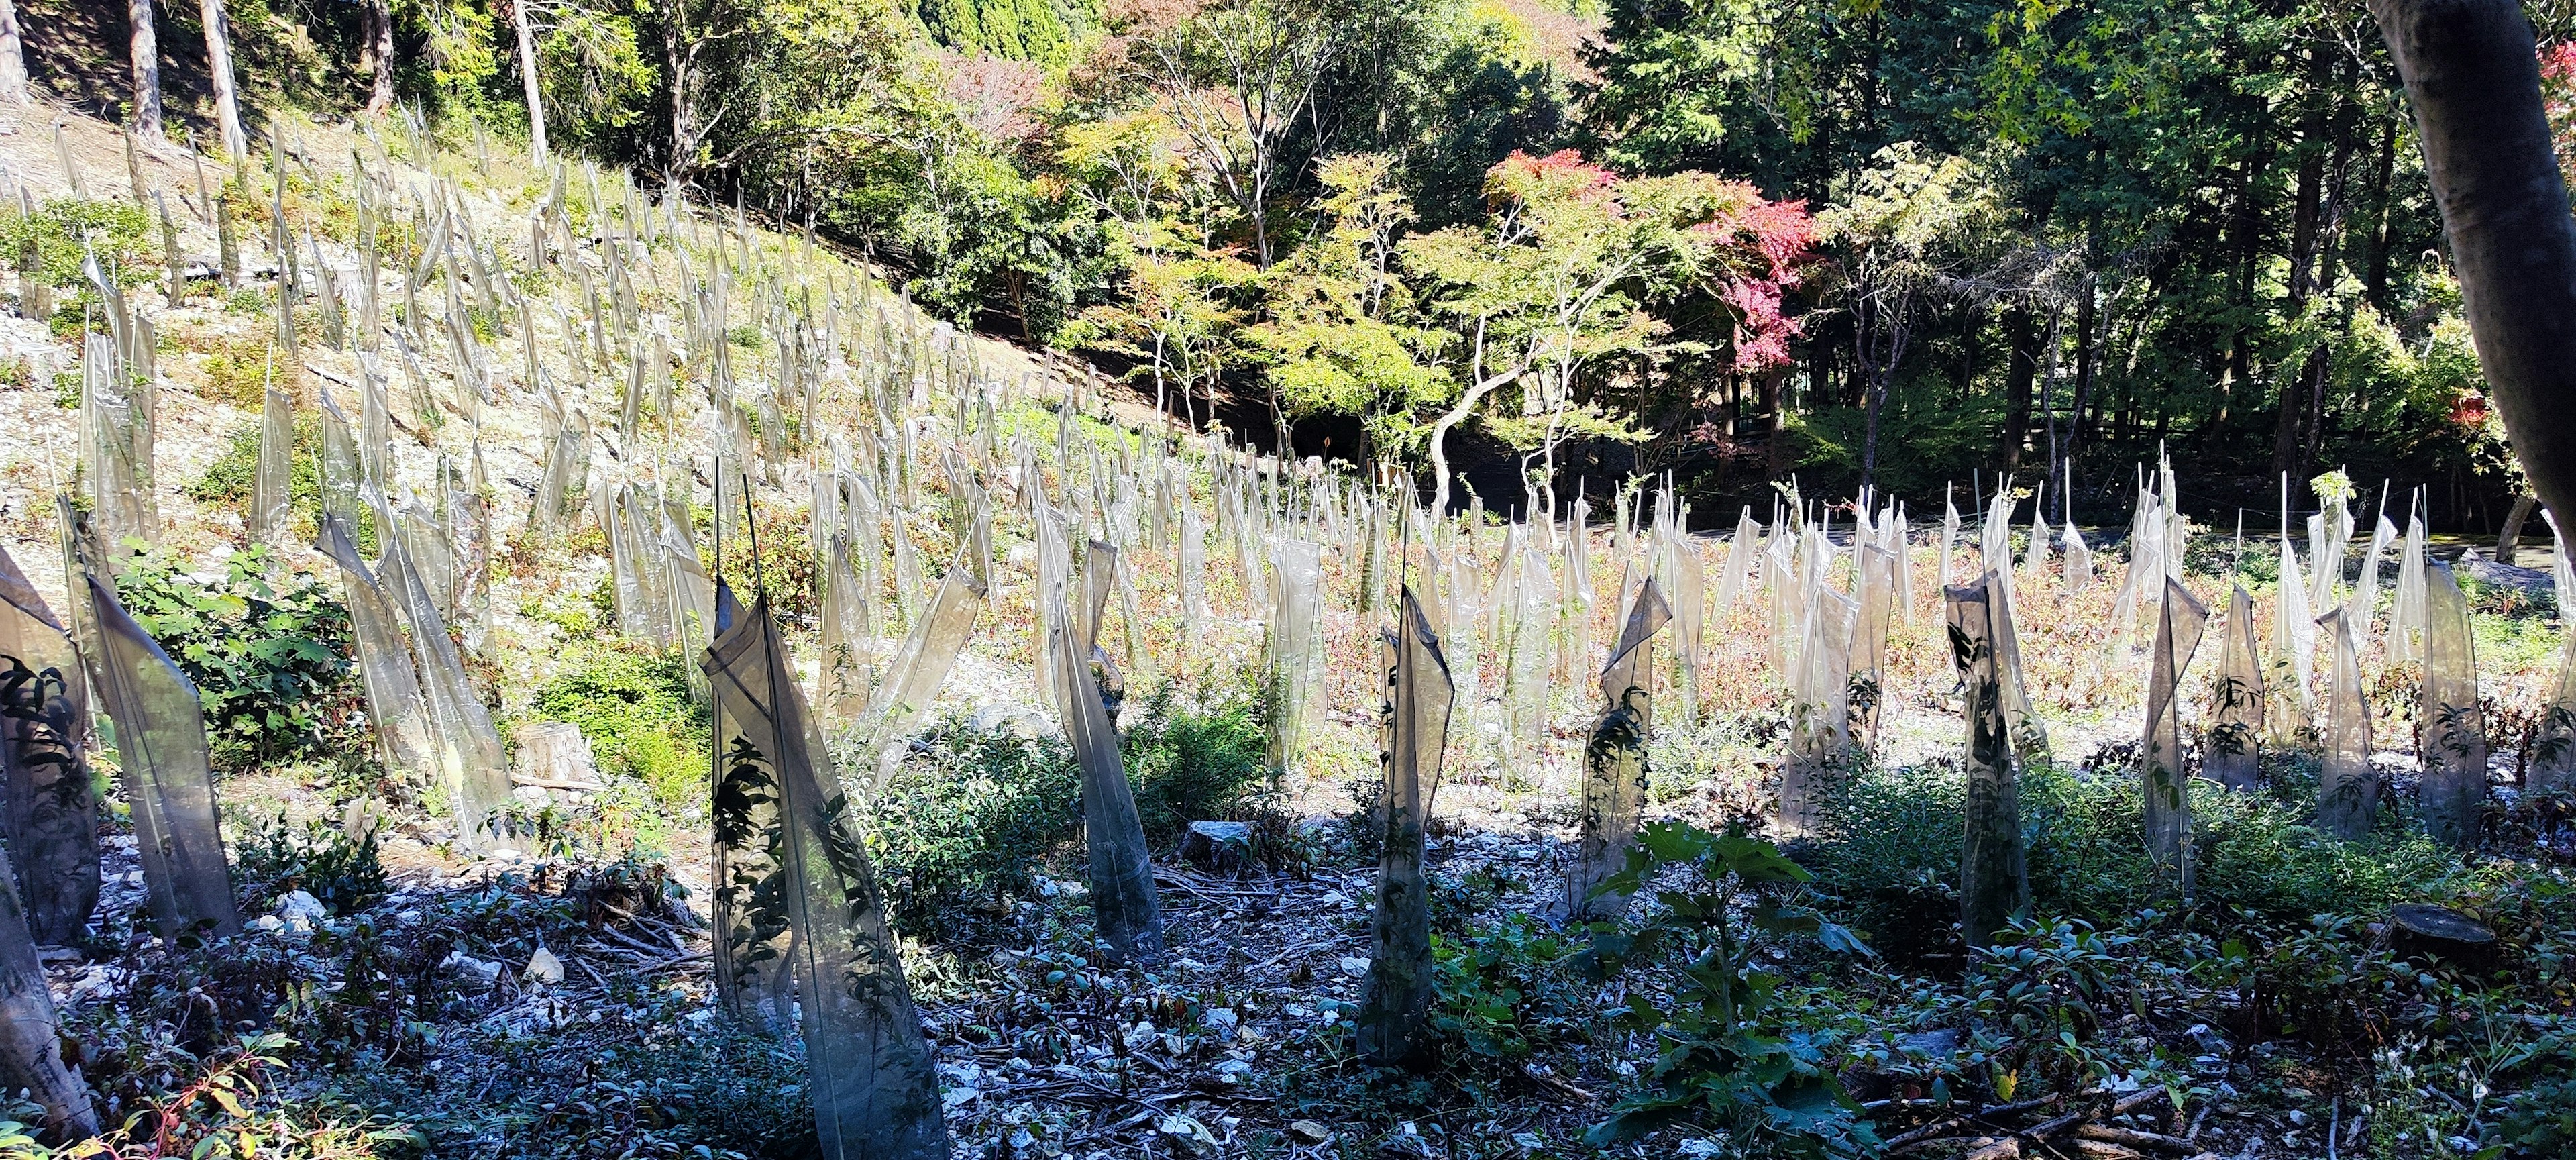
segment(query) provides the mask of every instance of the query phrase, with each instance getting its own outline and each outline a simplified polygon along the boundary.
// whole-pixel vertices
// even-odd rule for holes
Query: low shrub
[[[2265,793],[2242,794],[2194,781],[2195,913],[2290,925],[2323,913],[2372,913],[2394,902],[2443,893],[2459,870],[2455,858],[2425,838],[2404,832],[2394,810],[2365,841],[2342,843],[2306,825],[2309,804]],[[1965,782],[1955,768],[1928,766],[1908,770],[1867,772],[1852,784],[1825,836],[1802,856],[1842,898],[1855,924],[1870,932],[1878,946],[1898,956],[1952,944]],[[2040,912],[2111,924],[2171,893],[2146,856],[2137,781],[2114,767],[2089,774],[2040,763],[2023,772],[2020,796],[2035,909]]]
[[[363,696],[351,655],[352,637],[346,607],[309,572],[280,573],[265,545],[233,553],[218,572],[191,573],[167,556],[154,552],[135,557],[118,576],[119,597],[141,628],[155,639],[198,688],[215,769],[234,772],[289,761],[324,758],[366,746]]]
[[[884,880],[892,922],[903,933],[916,938],[974,936],[987,930],[1009,897],[1026,893],[1049,860],[1080,834],[1080,773],[1067,743],[950,719],[915,741],[906,761],[867,814],[867,842]],[[1149,841],[1169,850],[1192,819],[1251,818],[1275,861],[1289,861],[1286,838],[1262,804],[1264,736],[1245,700],[1226,700],[1206,709],[1182,708],[1168,690],[1157,690],[1122,742],[1127,770]]]
[[[575,724],[588,740],[602,772],[642,780],[658,803],[672,810],[702,808],[708,796],[710,716],[690,687],[688,661],[676,650],[658,650],[622,643],[583,645],[560,671],[538,688],[531,710],[537,718]]]
[[[353,839],[339,828],[314,819],[297,827],[282,812],[239,843],[233,862],[254,903],[262,905],[299,888],[310,894],[336,917],[346,918],[372,906],[388,893],[388,878],[381,862],[375,833],[371,828],[363,838]]]

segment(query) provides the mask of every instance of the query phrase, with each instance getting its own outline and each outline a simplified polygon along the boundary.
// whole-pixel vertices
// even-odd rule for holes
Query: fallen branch
[[[2080,1138],[2116,1144],[2135,1149],[2170,1151],[2188,1155],[2199,1150],[2195,1143],[2181,1137],[2096,1124],[2086,1124],[2075,1133]]]

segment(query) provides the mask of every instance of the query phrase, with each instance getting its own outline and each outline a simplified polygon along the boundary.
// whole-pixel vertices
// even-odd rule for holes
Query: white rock
[[[1340,959],[1339,965],[1345,974],[1354,977],[1364,977],[1369,970],[1370,962],[1368,958],[1356,956],[1345,956]]]
[[[565,968],[561,960],[548,949],[540,945],[522,971],[523,977],[532,982],[543,984],[559,984],[565,979]]]
[[[311,894],[301,889],[291,891],[280,898],[274,914],[292,928],[306,930],[328,918],[328,909]]]

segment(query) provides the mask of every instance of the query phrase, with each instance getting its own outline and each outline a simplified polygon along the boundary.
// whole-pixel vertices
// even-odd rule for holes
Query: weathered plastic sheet
[[[1997,657],[2004,709],[2017,752],[2026,760],[2047,754],[2049,741],[2045,725],[2034,709],[2023,681],[2018,642],[2017,613],[2008,579],[2001,572],[1991,573],[1995,581],[1993,589],[2000,595],[1993,608],[1992,637]]]
[[[1991,574],[1972,583],[1946,589],[1948,629],[1954,663],[1960,675],[1964,710],[1967,783],[1965,826],[1960,880],[1963,931],[1970,946],[1988,946],[2013,917],[2028,910],[2030,895],[2026,853],[2018,805],[2018,762],[2003,709],[2002,684],[1994,621],[1999,612]]]
[[[2220,671],[2212,693],[2212,723],[2204,742],[2203,774],[2233,790],[2252,790],[2259,786],[2259,741],[2265,714],[2267,683],[2258,657],[2252,597],[2239,585],[2232,590],[2223,633]]]
[[[1582,822],[1576,861],[1569,876],[1568,913],[1573,922],[1612,919],[1625,910],[1626,896],[1598,889],[1624,868],[1628,850],[1634,841],[1648,789],[1645,744],[1651,729],[1652,697],[1644,682],[1651,679],[1651,640],[1672,618],[1660,588],[1649,577],[1633,603],[1599,683],[1608,706],[1596,723],[1587,746]]]
[[[0,549],[0,671],[0,809],[0,828],[31,932],[39,942],[69,946],[82,938],[100,892],[99,804],[84,757],[90,722],[87,681],[67,632],[6,552]]]
[[[439,767],[435,784],[444,792],[457,825],[459,847],[476,853],[494,846],[501,837],[501,811],[510,794],[504,749],[488,712],[470,684],[444,618],[413,566],[399,536],[387,537],[379,571],[408,627],[428,710],[429,734]],[[379,508],[380,524],[391,522]]]
[[[1358,1022],[1361,1055],[1384,1066],[1418,1061],[1424,1053],[1423,1023],[1432,995],[1429,900],[1424,866],[1424,828],[1439,782],[1453,690],[1441,649],[1409,585],[1400,593],[1395,630],[1384,634],[1387,696],[1382,725],[1382,782],[1377,814],[1381,827],[1381,864],[1371,934],[1371,957]]]
[[[91,1093],[77,1071],[62,1058],[61,1045],[65,1041],[36,945],[5,854],[0,854],[0,1084],[13,1093],[22,1089],[43,1109],[45,1123],[59,1139],[78,1140],[96,1135],[101,1127]]]
[[[1504,642],[1509,652],[1506,664],[1506,729],[1518,762],[1534,762],[1544,741],[1552,695],[1554,610],[1548,604],[1554,580],[1548,573],[1544,553],[1533,546],[1520,552],[1513,595],[1514,611],[1510,633]]]
[[[885,926],[881,889],[848,815],[849,800],[807,716],[766,598],[742,615],[728,592],[719,595],[720,625],[702,664],[714,687],[719,728],[715,823],[719,860],[719,980],[730,989],[747,953],[785,961],[792,981],[821,1154],[827,1160],[942,1160],[950,1154],[932,1056],[902,970],[897,944]],[[727,854],[755,853],[748,863],[725,862]]]
[[[2151,861],[2188,896],[2192,883],[2189,786],[2185,769],[2177,695],[2183,675],[2199,643],[2207,621],[2207,608],[2179,583],[2166,577],[2152,653],[2140,769],[2143,809],[2143,828]]]
[[[2489,745],[2485,732],[2467,604],[2448,564],[2428,563],[2424,577],[2426,596],[2426,660],[2417,725],[2425,768],[2420,784],[2420,807],[2427,833],[2436,840],[2461,849],[2474,845],[2487,789]]]
[[[2330,655],[2329,679],[2325,692],[2324,744],[2319,782],[2318,828],[2343,839],[2354,840],[2366,835],[2375,820],[2382,788],[2378,774],[2371,764],[2369,715],[2357,653],[2341,608],[2331,610],[2315,623],[2327,632]]]
[[[76,555],[76,572],[87,596],[74,614],[89,620],[88,638],[96,643],[85,658],[94,688],[113,723],[123,785],[129,801],[154,926],[165,938],[196,930],[226,936],[240,930],[218,820],[198,689],[124,610],[112,589],[92,575],[87,558]]]

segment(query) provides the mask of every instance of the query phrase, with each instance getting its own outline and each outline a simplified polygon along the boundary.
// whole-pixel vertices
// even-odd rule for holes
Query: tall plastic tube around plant
[[[1554,583],[1546,564],[1544,552],[1532,544],[1519,553],[1513,590],[1514,613],[1509,636],[1501,642],[1509,655],[1505,664],[1507,729],[1516,762],[1535,763],[1545,739],[1547,719],[1552,698],[1555,611],[1551,606]]]
[[[2345,840],[2357,840],[2368,833],[2377,813],[2381,788],[2379,779],[2370,762],[2369,715],[2357,652],[2340,607],[2315,622],[2327,633],[2330,657],[2328,682],[2324,691],[2325,713],[2317,822],[2318,828]]]
[[[1305,540],[1279,540],[1272,559],[1268,633],[1265,648],[1265,678],[1272,703],[1268,759],[1275,777],[1283,777],[1295,762],[1303,737],[1309,695],[1320,680],[1321,564],[1319,546]]]
[[[1056,609],[1044,620],[1048,636],[1046,656],[1062,694],[1061,717],[1083,779],[1082,799],[1088,860],[1089,893],[1100,938],[1121,961],[1151,965],[1164,956],[1163,931],[1146,843],[1114,727],[1093,674],[1098,615],[1081,615],[1059,596]],[[1097,610],[1105,602],[1115,567],[1106,560],[1115,550],[1095,541],[1087,554],[1081,606]]]
[[[84,756],[90,724],[88,684],[66,630],[5,551],[0,551],[0,777],[0,828],[31,932],[40,942],[68,946],[83,936],[100,894],[99,804]]]
[[[347,420],[329,392],[319,392],[321,413],[318,419],[319,447],[320,504],[323,511],[340,515],[354,526],[364,506],[361,500],[362,472],[355,439]],[[379,524],[379,536],[390,536],[393,531],[390,525]]]
[[[1646,798],[1648,772],[1645,747],[1652,726],[1651,640],[1672,619],[1669,606],[1650,576],[1633,602],[1599,683],[1607,706],[1593,728],[1586,748],[1580,841],[1569,881],[1568,912],[1573,922],[1614,919],[1625,909],[1626,897],[1599,891],[1601,885],[1624,868],[1629,847],[1633,844]]]
[[[2358,648],[2366,650],[2371,636],[2379,588],[2379,571],[2396,535],[2394,526],[2382,515],[2378,520],[2364,557],[2361,569],[2344,604],[2350,622],[2356,634]]]
[[[2094,577],[2093,554],[2070,517],[2064,528],[2062,540],[2066,561],[2064,571],[2064,593],[2070,598],[2079,595],[2090,586]]]
[[[156,642],[127,615],[113,590],[95,576],[81,529],[66,500],[63,513],[75,595],[74,614],[91,683],[112,722],[122,784],[131,809],[153,925],[165,937],[201,930],[224,936],[240,931],[217,815],[199,692]]]
[[[2018,804],[2018,762],[2003,709],[2002,682],[1994,621],[1998,611],[1992,574],[1970,584],[1946,589],[1948,629],[1954,663],[1960,676],[1965,709],[1967,792],[1960,884],[1963,931],[1970,946],[1989,946],[1996,932],[2029,907],[2030,893],[2025,846]]]
[[[484,705],[470,684],[444,618],[412,565],[399,536],[385,537],[385,553],[378,567],[408,628],[429,712],[429,732],[439,768],[437,781],[458,827],[458,845],[472,852],[491,848],[500,834],[500,811],[511,794],[502,743]],[[380,527],[391,523],[383,508],[377,508]]]
[[[158,515],[154,489],[152,420],[148,403],[150,383],[134,385],[122,380],[122,365],[107,336],[93,333],[85,340],[83,364],[81,479],[99,535],[108,552],[122,556],[130,539],[157,543]]]
[[[1947,589],[1952,569],[1952,557],[1959,537],[1961,518],[1953,497],[1954,485],[1945,488],[1945,509],[1936,567],[1938,572],[1935,578],[1936,587]]]
[[[973,624],[990,590],[961,558],[950,565],[938,591],[905,640],[866,714],[871,744],[881,754],[872,793],[881,795],[894,767],[883,755],[900,752],[887,744],[907,734],[913,723],[926,713],[973,632]]]
[[[2259,741],[2265,716],[2266,683],[2259,657],[2252,598],[2241,585],[2233,587],[2223,629],[2220,671],[2213,686],[2212,723],[2204,742],[2203,774],[2229,789],[2244,791],[2259,787]]]
[[[388,766],[417,776],[423,784],[433,784],[440,771],[430,733],[427,703],[417,672],[403,641],[400,618],[376,577],[365,564],[349,533],[347,520],[335,513],[325,513],[315,549],[341,568],[370,724],[380,743]]]
[[[290,491],[294,433],[293,401],[290,395],[270,387],[265,389],[249,516],[250,542],[264,543],[284,529],[291,507]]]
[[[2421,517],[2410,511],[2406,533],[2399,559],[2399,569],[2390,621],[2388,655],[2391,660],[2422,662],[2423,657],[2424,599],[2423,571],[2426,558],[2426,533]],[[2571,599],[2562,585],[2558,599],[2563,602]],[[2562,564],[2565,558],[2563,545],[2558,557]],[[2561,603],[2562,623],[2566,605]]]
[[[2527,793],[2576,791],[2576,632],[2565,633],[2556,677],[2533,742],[2533,755],[2526,777]]]
[[[2177,691],[2206,626],[2207,609],[2178,582],[2166,576],[2146,691],[2147,709],[2140,765],[2144,833],[2151,862],[2188,897],[2193,879],[2188,778],[2185,771]]]
[[[718,930],[725,939],[773,927],[788,938],[730,947],[782,956],[792,978],[821,1156],[828,1160],[944,1160],[950,1152],[933,1061],[882,908],[882,890],[849,815],[849,800],[807,716],[766,598],[744,615],[724,617],[702,664],[715,689],[721,751],[716,804],[719,847],[738,851],[755,844],[777,851],[745,897],[735,894],[743,925]],[[718,965],[740,968],[743,955],[728,952]],[[736,877],[719,880],[719,893],[742,884]]]
[[[2313,616],[2295,547],[2284,534],[2281,543],[2268,688],[2280,695],[2267,698],[2271,735],[2277,744],[2294,743],[2311,722],[2313,711],[2313,670],[2317,631],[2324,621]]]
[[[1760,532],[1758,524],[1754,521],[1750,505],[1742,508],[1720,577],[1714,606],[1719,623],[1723,625],[1728,620],[1733,605],[1742,592],[1750,570],[1754,564]]]
[[[1859,609],[1852,636],[1848,708],[1854,727],[1875,742],[1880,714],[1884,707],[1885,665],[1891,629],[1899,598],[1897,576],[1903,558],[1895,550],[1874,546],[1861,549],[1858,559],[1858,583],[1856,595]]]
[[[1441,647],[1409,585],[1400,592],[1395,629],[1384,634],[1388,690],[1381,728],[1382,784],[1376,816],[1381,826],[1381,863],[1371,935],[1371,956],[1358,1019],[1358,1041],[1361,1055],[1382,1066],[1397,1066],[1421,1060],[1426,1047],[1423,1026],[1433,992],[1428,884],[1424,868],[1424,831],[1439,781],[1453,693]]]
[[[2426,659],[2417,724],[2424,770],[2420,785],[2420,809],[2427,833],[2437,841],[2462,849],[2474,844],[2487,788],[2488,742],[2484,728],[2468,607],[2448,564],[2429,563],[2425,573],[2426,605]]]
[[[1848,766],[1850,662],[1853,636],[1860,609],[1858,602],[1819,584],[1816,588],[1800,662],[1788,751],[1783,762],[1780,813],[1781,828],[1794,835],[1817,830]]]

